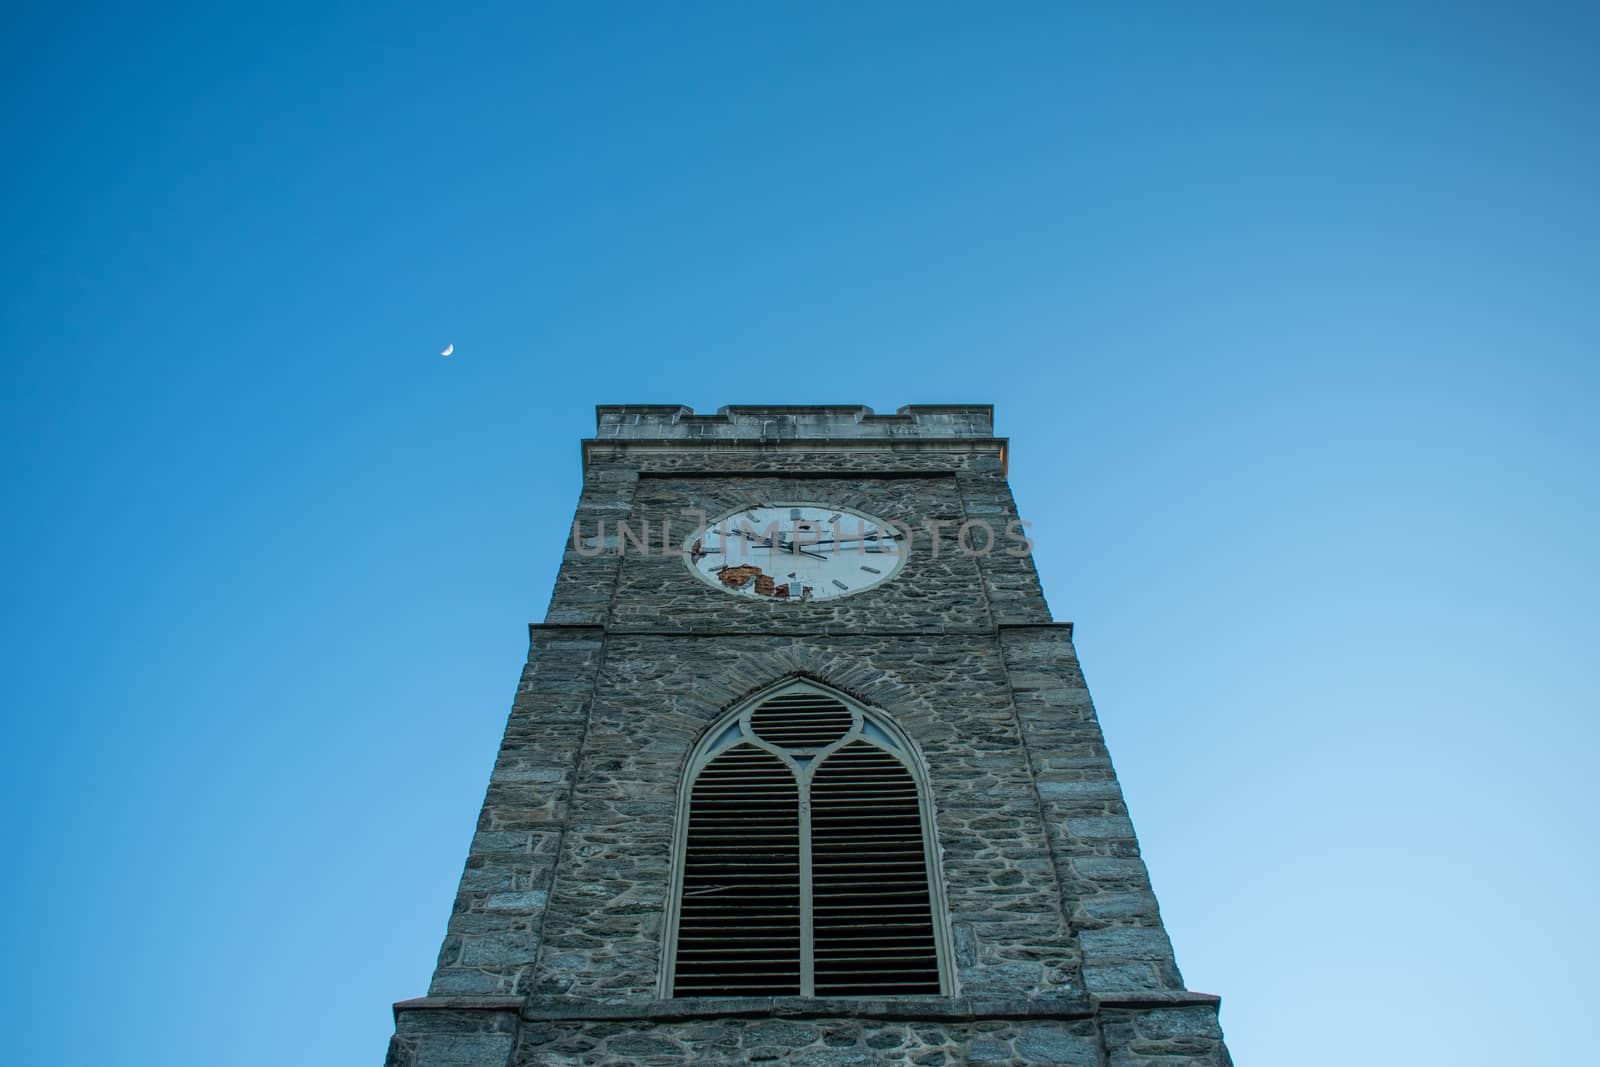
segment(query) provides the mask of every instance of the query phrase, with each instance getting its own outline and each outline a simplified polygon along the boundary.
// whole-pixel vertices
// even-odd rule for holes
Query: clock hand
[[[827,560],[827,556],[821,553],[809,551],[805,548],[797,547],[793,541],[784,541],[780,536],[774,546],[774,539],[770,537],[766,538],[760,538],[750,531],[741,528],[737,532],[742,536],[762,547],[775,548],[779,550],[804,554],[818,559]],[[807,544],[814,544],[808,540]]]
[[[746,529],[741,529],[736,531],[739,535],[752,542],[760,546],[767,547],[772,547],[772,538],[760,538],[750,531]]]
[[[827,560],[827,556],[821,553],[808,550],[807,548],[801,547],[792,541],[784,541],[780,539],[777,545],[778,550],[794,553],[807,555],[818,559]],[[814,543],[807,541],[808,545]]]
[[[783,551],[808,555],[820,559],[827,560],[827,556],[821,553],[810,551],[804,547],[800,547],[795,541],[785,541],[780,538],[777,543],[777,548]],[[807,545],[814,544],[808,541]]]
[[[904,533],[894,535],[879,535],[868,537],[859,537],[827,539],[807,543],[813,545],[833,544],[837,543],[842,544],[859,541],[904,540]]]

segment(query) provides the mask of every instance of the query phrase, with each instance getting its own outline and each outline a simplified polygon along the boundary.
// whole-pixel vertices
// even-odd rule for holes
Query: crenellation
[[[597,438],[616,440],[753,440],[762,441],[871,439],[878,440],[894,437],[944,438],[987,438],[994,430],[991,405],[907,405],[890,414],[878,415],[871,408],[857,405],[730,405],[719,408],[715,414],[702,415],[683,405],[601,405],[596,408]]]

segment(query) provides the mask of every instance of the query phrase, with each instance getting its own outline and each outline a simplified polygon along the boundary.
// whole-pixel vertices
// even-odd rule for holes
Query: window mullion
[[[798,775],[798,791],[800,807],[799,820],[800,922],[800,994],[809,998],[815,994],[813,889],[812,884],[812,812],[808,776],[803,768]]]

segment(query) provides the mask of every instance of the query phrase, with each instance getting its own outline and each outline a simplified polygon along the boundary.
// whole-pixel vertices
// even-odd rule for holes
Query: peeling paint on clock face
[[[691,570],[710,585],[734,595],[796,603],[833,598],[862,591],[891,579],[905,562],[909,544],[909,528],[855,510],[817,503],[760,503],[724,515],[694,534],[684,549],[684,560]]]

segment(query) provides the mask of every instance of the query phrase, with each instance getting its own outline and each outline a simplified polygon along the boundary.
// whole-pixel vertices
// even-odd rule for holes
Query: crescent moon
[[[452,355],[454,347],[453,343],[449,343],[440,353],[441,356],[446,357]]]

